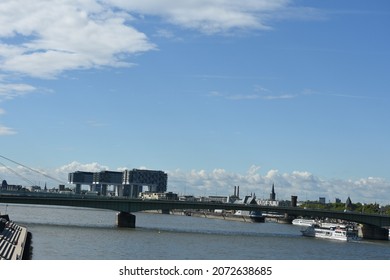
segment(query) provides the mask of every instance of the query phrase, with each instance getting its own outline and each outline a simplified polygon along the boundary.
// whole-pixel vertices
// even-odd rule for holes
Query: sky
[[[12,184],[45,184],[56,187],[59,181],[66,183],[69,172],[142,168],[165,171],[168,175],[168,190],[181,194],[204,195],[230,195],[238,184],[242,195],[255,193],[258,198],[268,198],[274,183],[277,199],[290,199],[291,195],[297,195],[299,200],[315,200],[322,196],[333,203],[336,197],[344,201],[349,196],[353,202],[390,204],[390,131],[389,126],[390,106],[390,2],[386,0],[367,1],[357,0],[336,1],[274,0],[195,0],[176,1],[170,0],[34,0],[1,0],[0,8],[0,179]],[[31,170],[38,170],[48,176],[39,175]]]

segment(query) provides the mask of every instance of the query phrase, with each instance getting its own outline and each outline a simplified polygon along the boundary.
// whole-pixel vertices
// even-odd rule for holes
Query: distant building
[[[69,173],[68,176],[68,181],[70,184],[74,184],[76,185],[75,192],[77,194],[81,194],[81,186],[84,185],[88,185],[90,186],[90,190],[92,190],[93,180],[94,173],[93,172],[75,171],[77,172]],[[59,187],[59,190],[62,191],[66,188]]]
[[[235,201],[240,199],[239,196],[239,188],[241,187],[237,186],[234,186],[234,192],[232,196],[231,194],[228,198],[228,201],[226,202],[230,203],[234,203]]]
[[[113,193],[119,196],[134,197],[138,197],[143,190],[144,185],[148,188],[147,192],[156,193],[165,193],[167,189],[167,181],[168,177],[167,174],[162,171],[136,169],[131,170],[125,170],[124,172],[110,171],[91,172],[77,171],[68,175],[69,183],[76,185],[75,192],[77,194],[81,194],[81,185],[89,185],[89,191],[98,192],[99,194],[106,195]],[[114,191],[112,192],[108,190],[108,186],[113,187]]]
[[[326,198],[324,197],[319,197],[319,203],[321,204],[325,204],[326,202]]]
[[[353,207],[352,201],[351,201],[350,197],[348,197],[345,204],[345,210],[343,211],[351,211]]]
[[[257,204],[256,197],[253,193],[252,195],[248,196],[250,195],[243,197],[245,198],[237,200],[233,203],[238,204]]]
[[[190,201],[195,202],[197,200],[195,196],[191,195],[184,195],[179,197],[179,201]]]
[[[259,199],[258,201],[257,199],[257,204],[261,206],[279,206],[280,202],[276,200],[263,200]]]
[[[110,171],[102,171],[93,174],[93,191],[97,191],[103,195],[104,196],[108,195],[108,186],[114,186],[114,188],[118,186],[121,186],[122,182],[122,172]]]
[[[39,192],[43,189],[39,186],[35,185],[33,186],[27,187],[27,189],[31,192]]]
[[[1,188],[2,190],[6,190],[8,186],[8,184],[6,180],[3,180],[2,183]]]
[[[167,200],[178,200],[178,194],[176,193],[170,192],[166,192],[165,195]]]
[[[163,193],[146,192],[145,192],[143,192],[139,194],[139,198],[147,200],[158,200],[165,199],[165,194]]]
[[[272,186],[272,190],[270,194],[270,199],[271,201],[275,201],[276,199],[276,194],[274,190],[274,183]]]
[[[209,196],[207,197],[203,196],[199,198],[199,201],[202,202],[220,203],[227,203],[229,201],[229,197],[227,196]]]
[[[18,191],[22,189],[22,186],[20,185],[9,185],[6,180],[3,180],[1,186],[0,190],[13,191]]]
[[[291,198],[290,205],[287,204],[287,206],[295,207],[299,206],[298,205],[298,196],[294,195],[292,195]],[[286,206],[286,205],[280,205],[282,206]]]
[[[149,170],[137,169],[131,170],[125,170],[122,175],[122,185],[132,187],[132,192],[142,191],[142,187],[144,186],[148,187],[148,191],[151,192],[162,193],[166,192],[167,188],[167,182],[168,178],[167,174],[162,171]],[[128,196],[135,195],[133,194]]]
[[[166,193],[160,193],[146,192],[142,192],[141,194],[140,192],[139,198],[147,200],[178,200],[178,195],[174,193],[170,192]]]
[[[270,195],[270,199],[261,199],[257,200],[257,204],[263,206],[279,206],[279,201],[277,200],[276,199],[275,187],[273,183]]]

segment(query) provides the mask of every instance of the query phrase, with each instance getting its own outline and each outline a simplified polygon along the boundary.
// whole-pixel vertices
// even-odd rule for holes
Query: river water
[[[33,248],[32,255],[33,260],[213,260],[390,260],[390,241],[379,241],[363,240],[351,242],[345,242],[304,237],[300,234],[300,227],[270,222],[262,223],[250,223],[174,215],[170,215],[143,213],[136,213],[136,229],[117,228],[115,224],[116,220],[116,212],[105,210],[51,206],[0,204],[0,212],[8,214],[14,222],[26,226],[33,236],[32,243]]]

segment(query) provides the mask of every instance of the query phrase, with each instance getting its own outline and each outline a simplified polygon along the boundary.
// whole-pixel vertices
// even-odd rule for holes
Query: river
[[[0,204],[0,212],[8,214],[14,222],[26,226],[33,236],[32,241],[32,260],[39,260],[390,260],[390,242],[365,240],[350,242],[344,242],[303,237],[298,226],[270,222],[262,223],[250,223],[174,215],[170,215],[143,213],[136,213],[136,229],[116,228],[116,212],[105,210],[51,206]]]

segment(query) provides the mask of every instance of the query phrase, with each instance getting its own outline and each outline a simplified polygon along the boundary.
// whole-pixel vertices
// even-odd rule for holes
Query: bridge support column
[[[121,212],[117,214],[116,223],[117,221],[117,226],[120,227],[135,228],[136,220],[136,216],[130,213],[126,212]]]
[[[292,219],[293,221],[294,217],[288,215],[288,213],[286,213],[285,212],[284,217],[280,218],[277,219],[277,222],[283,224],[292,224]]]
[[[168,214],[169,216],[170,212],[170,209],[162,209],[161,212],[163,214]]]
[[[363,238],[365,239],[384,240],[389,240],[389,230],[387,229],[375,226],[363,224],[363,225],[360,226],[358,230],[358,236]]]

